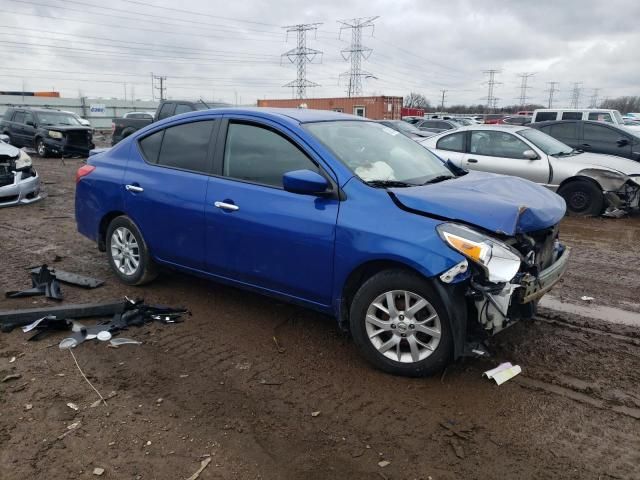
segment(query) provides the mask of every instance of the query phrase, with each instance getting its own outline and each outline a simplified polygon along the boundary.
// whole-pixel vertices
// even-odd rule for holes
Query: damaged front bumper
[[[22,171],[13,171],[13,181],[3,186],[0,186],[0,208],[31,203],[38,201],[42,198],[40,191],[41,181],[36,171],[32,169]]]

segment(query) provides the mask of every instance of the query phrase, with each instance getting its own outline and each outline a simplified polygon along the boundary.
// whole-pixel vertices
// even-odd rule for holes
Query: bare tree
[[[601,102],[598,108],[603,108],[619,110],[621,113],[625,114],[629,112],[640,112],[640,96],[625,96],[611,99],[607,99]]]
[[[411,92],[406,96],[404,98],[404,106],[410,108],[415,108],[430,109],[431,107],[429,100],[423,95],[415,92]]]

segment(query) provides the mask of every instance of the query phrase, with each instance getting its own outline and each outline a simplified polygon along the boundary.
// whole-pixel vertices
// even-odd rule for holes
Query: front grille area
[[[88,148],[90,143],[88,134],[86,131],[82,131],[76,132],[72,131],[70,132],[66,132],[67,144],[70,145],[84,147]]]
[[[13,173],[4,173],[6,174],[0,173],[0,187],[13,184],[14,182],[14,177]]]
[[[535,259],[534,264],[536,272],[531,273],[538,273],[549,267],[554,262],[554,255],[555,241],[558,237],[559,225],[554,226],[546,229],[526,233],[518,236],[517,242],[513,245],[526,259],[533,252]]]

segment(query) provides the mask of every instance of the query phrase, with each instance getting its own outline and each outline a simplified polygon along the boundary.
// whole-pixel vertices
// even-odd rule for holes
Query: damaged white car
[[[0,207],[4,207],[31,203],[41,199],[40,190],[40,179],[37,173],[33,168],[31,158],[23,151],[10,145],[4,135],[0,135]]]
[[[452,133],[441,134],[419,142],[443,158],[464,169],[477,170],[521,177],[533,181],[554,191],[565,199],[568,213],[574,215],[601,215],[618,216],[639,208],[640,194],[640,162],[615,156],[583,152],[575,149],[536,129],[518,126],[477,125],[458,129]]]

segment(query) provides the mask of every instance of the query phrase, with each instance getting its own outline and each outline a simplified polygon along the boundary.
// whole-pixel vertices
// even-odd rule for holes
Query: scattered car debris
[[[33,405],[31,404],[25,404],[25,410],[27,410],[27,411],[32,409],[33,407]]]
[[[67,436],[67,435],[75,430],[80,427],[81,423],[82,422],[78,421],[71,424],[66,427],[66,431],[57,437],[58,440],[61,440]]]
[[[75,411],[78,411],[79,409],[79,407],[74,403],[70,402],[66,404],[68,407]]]
[[[391,464],[391,462],[386,460],[381,460],[383,461],[379,461],[378,464],[379,467],[384,468]]]
[[[48,267],[45,265],[30,270],[32,274],[37,274],[45,269],[55,276],[58,281],[67,284],[78,286],[83,288],[92,289],[102,286],[105,282],[102,280],[78,274],[54,268]]]
[[[60,301],[63,297],[58,280],[44,264],[40,269],[32,270],[31,273],[32,288],[20,291],[9,291],[4,294],[8,298],[15,298],[45,295],[47,298]]]
[[[187,479],[188,480],[196,480],[198,479],[200,475],[209,464],[212,460],[211,457],[207,457],[201,461],[200,466],[196,472]]]
[[[116,301],[97,303],[75,304],[26,309],[21,309],[4,311],[0,311],[0,329],[4,332],[10,332],[14,328],[28,325],[38,319],[48,316],[64,319],[73,319],[91,317],[99,317],[112,316],[116,314],[124,312],[126,304],[121,301]]]
[[[10,364],[15,362],[16,361],[16,357],[14,355],[9,361]]]
[[[100,476],[104,474],[105,470],[104,468],[96,467],[93,471],[93,475]]]
[[[12,380],[16,380],[21,378],[23,376],[20,374],[8,374],[10,375],[6,375],[0,382],[0,383],[4,383]]]
[[[595,298],[590,296],[582,296],[581,299],[583,301],[591,302],[595,300]]]
[[[311,413],[311,416],[314,417],[318,417],[321,413],[321,411],[315,411]]]
[[[497,367],[493,369],[487,371],[482,374],[489,379],[494,379],[499,386],[504,383],[510,379],[521,373],[521,367],[517,365],[513,366],[510,362],[506,362],[501,364]]]
[[[117,348],[118,347],[122,345],[141,345],[142,343],[143,342],[128,338],[118,337],[119,338],[114,338],[110,340],[110,346]]]

